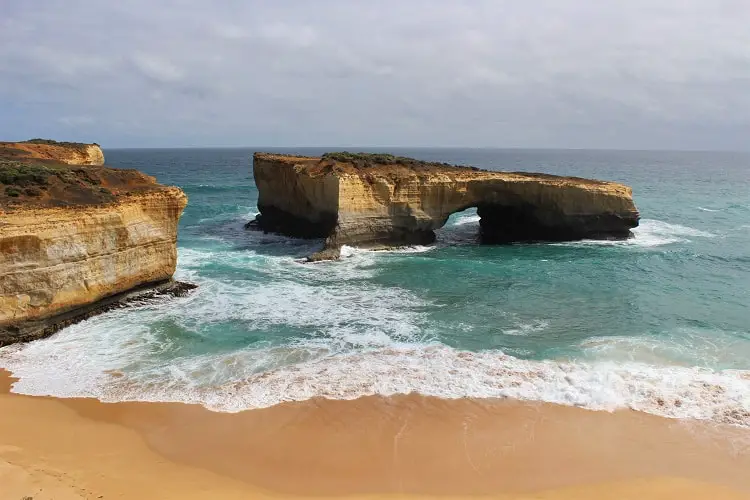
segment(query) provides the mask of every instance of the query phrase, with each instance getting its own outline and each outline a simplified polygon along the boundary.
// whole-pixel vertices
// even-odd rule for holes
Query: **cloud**
[[[291,25],[284,22],[273,22],[269,24],[264,24],[257,27],[257,33],[260,38],[267,40],[272,43],[293,48],[300,48],[309,47],[316,43],[318,37],[317,33],[311,26],[303,25]]]
[[[106,2],[41,0],[11,4],[0,21],[0,111],[0,136],[13,139],[46,134],[63,139],[95,140],[107,146],[247,145],[439,145],[511,147],[574,147],[746,149],[750,122],[750,30],[750,3],[743,0],[588,1],[584,0],[424,0],[372,2],[341,0],[271,2],[226,0],[212,4],[190,0]]]
[[[58,120],[61,124],[68,126],[73,127],[92,124],[95,120],[89,116],[76,115],[78,116],[67,116],[59,117]]]
[[[130,57],[136,71],[145,77],[156,82],[168,84],[183,81],[184,77],[184,73],[175,65],[168,61],[154,54],[140,53]]]

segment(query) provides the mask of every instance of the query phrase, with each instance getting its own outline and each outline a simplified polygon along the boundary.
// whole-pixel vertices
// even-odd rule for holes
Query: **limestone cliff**
[[[160,186],[153,178],[136,171],[93,166],[72,166],[26,158],[0,158],[0,345],[51,334],[60,327],[112,306],[112,301],[131,291],[169,284],[175,270],[177,223],[188,200],[179,188]]]
[[[21,142],[0,142],[0,156],[42,160],[72,165],[92,165],[99,166],[104,165],[104,155],[99,145],[95,144],[70,143],[39,139]]]
[[[577,178],[528,173],[494,172],[382,155],[336,153],[314,158],[257,153],[254,157],[254,174],[259,193],[259,215],[255,223],[261,229],[297,236],[326,238],[326,247],[331,250],[345,244],[367,246],[390,246],[431,243],[435,237],[434,231],[444,225],[451,214],[472,207],[478,207],[482,240],[489,243],[504,243],[530,241],[559,241],[589,238],[627,238],[638,223],[639,214],[633,202],[631,189],[621,184]]]
[[[339,178],[326,170],[319,169],[319,158],[255,154],[254,159],[254,179],[259,192],[258,206],[261,213],[257,219],[258,224],[265,230],[283,233],[291,236],[315,238],[329,236],[336,226],[339,206]]]

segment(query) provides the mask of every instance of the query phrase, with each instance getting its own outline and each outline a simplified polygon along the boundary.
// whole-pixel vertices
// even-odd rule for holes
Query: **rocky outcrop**
[[[319,168],[319,158],[255,154],[253,165],[254,178],[259,193],[258,206],[260,213],[254,222],[264,230],[305,238],[325,237],[332,233],[336,227],[339,207],[339,177],[324,169]]]
[[[60,142],[48,140],[37,139],[35,140],[14,143],[10,142],[0,143],[0,154],[5,157],[12,155],[18,157],[48,161],[72,165],[88,165],[101,166],[105,163],[104,155],[99,145],[95,144],[71,143]]]
[[[0,199],[0,345],[49,335],[61,327],[112,307],[132,297],[134,291],[150,294],[155,286],[163,292],[182,293],[187,287],[170,282],[176,266],[176,244],[178,220],[187,202],[186,196],[179,188],[160,186],[154,179],[139,172],[101,167],[71,167],[47,162],[39,164],[6,160],[0,162],[0,185],[11,182]]]
[[[590,238],[627,238],[638,224],[639,214],[633,202],[631,188],[621,184],[578,178],[528,173],[494,172],[382,155],[335,153],[316,158],[258,153],[254,157],[254,176],[259,192],[258,206],[260,213],[253,225],[261,229],[294,236],[326,238],[327,256],[336,254],[329,251],[345,244],[373,247],[431,243],[435,238],[435,230],[443,226],[451,214],[472,207],[478,207],[482,241],[489,243],[576,240]]]

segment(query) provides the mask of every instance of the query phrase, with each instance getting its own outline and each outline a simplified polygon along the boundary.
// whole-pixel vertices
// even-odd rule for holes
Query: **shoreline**
[[[157,299],[161,297],[184,297],[199,286],[197,284],[170,279],[141,284],[127,290],[100,299],[88,304],[82,305],[66,311],[38,319],[25,320],[15,324],[0,326],[0,347],[20,343],[24,343],[49,337],[66,327],[76,324],[109,311],[126,307],[132,304]]]
[[[9,373],[0,369],[0,481],[17,489],[0,497],[18,500],[25,495],[34,498],[189,498],[344,497],[421,496],[568,499],[613,497],[613,491],[622,498],[738,499],[750,496],[750,430],[695,421],[678,421],[632,411],[598,412],[549,404],[502,400],[445,400],[415,395],[386,397],[372,396],[349,401],[315,399],[236,413],[216,413],[199,406],[176,403],[102,403],[93,399],[61,399],[10,394],[12,379]]]

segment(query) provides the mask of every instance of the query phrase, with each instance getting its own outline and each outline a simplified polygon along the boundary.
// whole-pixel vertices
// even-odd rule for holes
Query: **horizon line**
[[[369,149],[385,150],[389,149],[412,150],[442,149],[447,150],[506,150],[529,151],[577,151],[642,152],[689,153],[730,153],[749,154],[750,150],[722,149],[699,149],[623,148],[581,147],[526,147],[472,146],[377,146],[373,145],[345,146],[323,145],[315,146],[305,145],[293,146],[289,145],[281,146],[272,146],[268,145],[262,146],[159,146],[120,146],[110,147],[99,144],[103,150],[162,150],[213,149],[248,149],[257,151],[283,149],[327,149],[333,151],[359,150],[365,152]]]

